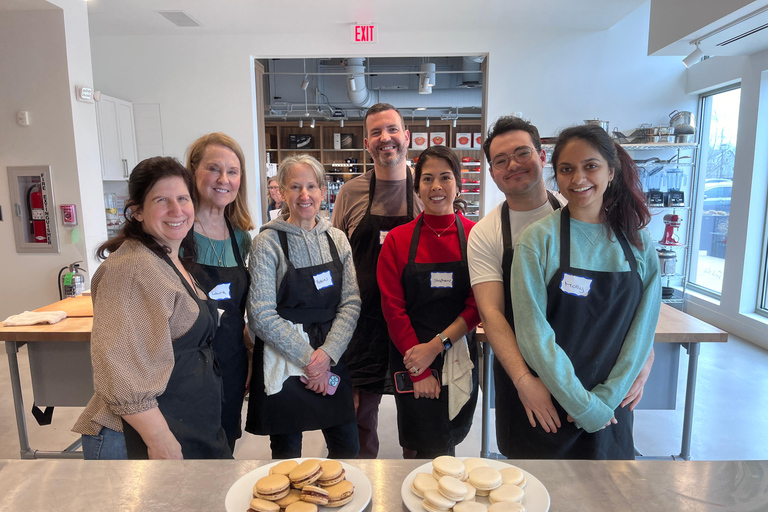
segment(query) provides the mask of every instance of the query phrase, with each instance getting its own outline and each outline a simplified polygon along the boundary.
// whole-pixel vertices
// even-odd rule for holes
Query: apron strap
[[[238,245],[236,240],[234,231],[230,222],[225,215],[225,220],[230,236],[232,248],[237,264],[241,267],[245,267]]]
[[[560,203],[551,191],[547,190],[547,194],[550,204],[554,211],[555,211],[561,208],[561,204]]]
[[[406,192],[407,216],[409,219],[413,219],[413,176],[410,168],[406,166]],[[368,204],[366,211],[366,215],[370,215],[371,207],[374,199],[376,182],[375,169],[372,173],[369,188]]]
[[[329,232],[325,232],[329,245],[330,252],[332,257],[332,261],[337,268],[342,268],[340,257],[336,246]],[[287,233],[283,231],[278,231],[278,235],[279,241],[287,262],[291,268],[293,266],[289,256],[289,251],[287,239]]]
[[[505,315],[508,319],[512,319],[511,288],[511,266],[513,261],[514,249],[512,242],[511,227],[509,217],[509,209],[506,198],[501,207],[501,224],[503,248],[502,257],[502,272],[505,310]]]

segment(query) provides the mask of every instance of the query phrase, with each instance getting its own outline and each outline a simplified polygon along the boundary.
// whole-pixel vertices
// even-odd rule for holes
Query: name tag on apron
[[[587,278],[564,273],[563,277],[560,284],[560,288],[564,293],[575,296],[586,297],[590,292],[592,284],[592,279]]]
[[[380,242],[379,240],[380,245],[383,245],[385,239],[389,231],[380,230]]]
[[[453,288],[453,272],[431,272],[430,279],[430,284],[431,288]]]
[[[320,290],[324,288],[332,286],[333,284],[332,276],[330,270],[314,275],[313,277],[317,290]]]
[[[212,289],[208,294],[209,298],[215,300],[220,300],[231,299],[231,295],[230,291],[231,283],[221,283]]]

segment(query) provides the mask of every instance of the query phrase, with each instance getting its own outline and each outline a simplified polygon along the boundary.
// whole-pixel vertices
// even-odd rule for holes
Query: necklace
[[[218,266],[221,267],[223,266],[222,260],[224,256],[224,248],[220,257],[213,244],[211,239],[208,235],[202,223],[198,218],[197,221],[201,227],[203,233],[208,240],[211,247],[214,253],[214,254],[218,261]]]
[[[447,227],[439,232],[439,233],[433,228],[424,220],[423,223],[428,227],[435,233],[438,238],[454,225],[455,221],[454,217],[454,221],[450,223]]]

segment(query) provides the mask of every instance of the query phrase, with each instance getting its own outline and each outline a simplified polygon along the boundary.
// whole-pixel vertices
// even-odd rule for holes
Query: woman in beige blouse
[[[107,259],[95,272],[91,283],[94,311],[91,345],[95,394],[72,430],[83,434],[84,458],[107,458],[120,452],[120,431],[124,432],[127,457],[137,459],[232,458],[221,423],[221,378],[213,364],[211,340],[215,332],[217,315],[215,301],[208,301],[189,273],[197,256],[192,231],[195,215],[190,192],[193,186],[191,177],[179,162],[172,158],[156,157],[141,162],[131,173],[125,223],[118,236],[105,242],[99,249],[98,256]]]

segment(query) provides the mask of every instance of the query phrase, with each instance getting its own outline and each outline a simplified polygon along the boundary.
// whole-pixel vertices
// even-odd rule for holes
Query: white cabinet
[[[127,180],[131,171],[137,164],[137,155],[133,108],[132,103],[102,94],[99,102],[96,103],[96,108],[99,137],[102,176],[104,180],[117,181],[123,181]]]

